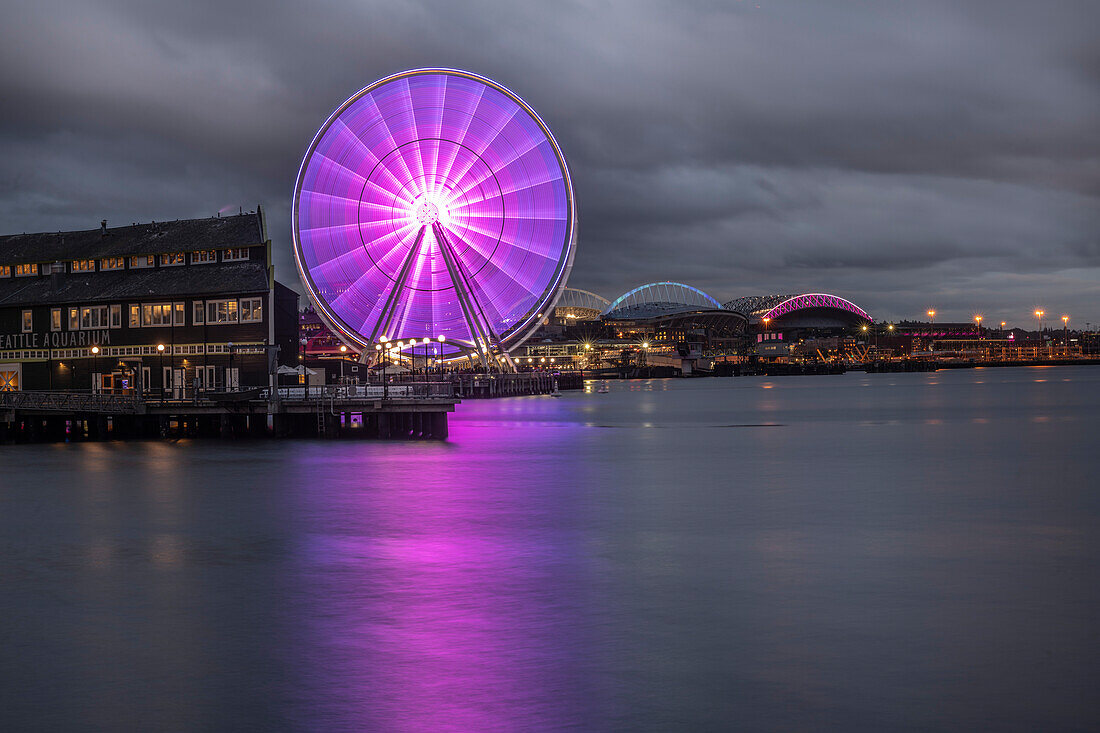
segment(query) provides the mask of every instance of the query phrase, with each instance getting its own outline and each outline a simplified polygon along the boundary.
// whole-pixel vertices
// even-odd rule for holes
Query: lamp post
[[[91,387],[93,392],[97,392],[98,390],[96,386],[96,380],[98,372],[97,365],[97,357],[100,350],[99,345],[93,345],[91,348],[91,352],[93,356],[93,371],[91,381]]]
[[[160,401],[163,402],[165,393],[165,384],[163,368],[163,354],[165,347],[163,343],[157,344],[158,360],[158,368],[161,373],[162,388],[161,389]]]
[[[344,356],[347,351],[347,345],[341,344],[338,350],[341,352],[340,363],[340,383],[343,384],[344,382]]]
[[[1043,340],[1042,333],[1042,317],[1045,312],[1038,308],[1034,313],[1037,320],[1037,327],[1038,339],[1037,356],[1041,356]]]
[[[386,368],[386,361],[388,348],[387,344],[389,340],[387,336],[384,335],[380,337],[380,347],[382,359],[382,370],[383,392],[383,399],[386,399],[387,395]]]
[[[933,351],[932,350],[932,346],[934,335],[934,326],[936,311],[933,309],[928,309],[927,314],[930,319],[929,341],[928,348],[929,352]]]
[[[443,358],[444,354],[444,350],[445,336],[441,334],[437,336],[437,341],[439,344],[439,357],[440,379],[443,380],[444,368],[444,362]]]

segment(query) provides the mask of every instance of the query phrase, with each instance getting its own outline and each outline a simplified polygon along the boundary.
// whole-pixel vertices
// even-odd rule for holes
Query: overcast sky
[[[0,31],[0,233],[95,228],[103,217],[114,223],[197,217],[264,206],[275,247],[278,279],[300,289],[292,262],[289,205],[300,159],[320,124],[345,99],[381,76],[420,65],[464,67],[504,83],[531,104],[553,129],[572,167],[580,213],[578,252],[569,284],[613,297],[640,283],[666,279],[694,284],[721,299],[776,292],[827,291],[850,298],[880,318],[916,317],[934,306],[946,321],[985,312],[987,321],[1027,324],[1035,307],[1097,324],[1100,316],[1100,2],[964,0],[581,2],[256,1],[40,0],[8,4]]]

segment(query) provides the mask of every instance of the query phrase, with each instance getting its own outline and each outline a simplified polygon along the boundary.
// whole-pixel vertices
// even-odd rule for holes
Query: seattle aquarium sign
[[[102,346],[110,344],[110,331],[106,329],[101,330],[40,332],[0,334],[0,350],[89,347],[96,345]]]

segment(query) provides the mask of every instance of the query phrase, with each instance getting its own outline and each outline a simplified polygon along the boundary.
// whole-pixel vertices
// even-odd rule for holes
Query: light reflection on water
[[[1038,382],[1032,369],[1008,369],[918,374],[611,382],[611,393],[466,402],[454,418],[449,443],[154,443],[0,447],[7,465],[0,484],[0,619],[0,729],[509,730],[835,729],[850,730],[1089,729],[1100,722],[1092,701],[1100,659],[1097,586],[1100,371],[1081,367]]]

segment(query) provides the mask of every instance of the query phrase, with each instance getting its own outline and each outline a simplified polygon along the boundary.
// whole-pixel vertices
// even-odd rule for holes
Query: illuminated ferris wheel
[[[552,306],[565,285],[573,260],[576,238],[576,204],[566,160],[548,128],[530,106],[508,89],[475,73],[446,69],[417,69],[381,79],[350,98],[329,117],[311,143],[298,174],[293,203],[294,250],[301,277],[319,313],[340,336],[369,353],[378,344],[427,338],[442,353],[441,338],[452,347],[445,353],[472,352],[486,363],[526,340]]]

